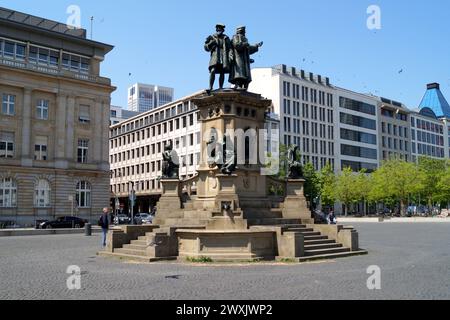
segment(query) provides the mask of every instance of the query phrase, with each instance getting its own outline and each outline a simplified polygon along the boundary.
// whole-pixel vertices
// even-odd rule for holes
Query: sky
[[[110,78],[117,89],[112,95],[112,104],[127,107],[127,88],[135,82],[163,85],[175,88],[175,98],[180,98],[207,87],[209,55],[203,48],[206,37],[215,32],[215,24],[220,22],[226,25],[226,32],[231,38],[237,26],[243,25],[247,26],[247,36],[252,44],[264,40],[264,45],[254,57],[253,67],[268,67],[279,64],[284,64],[328,77],[333,85],[364,93],[371,93],[401,102],[411,108],[417,108],[425,91],[427,82],[439,82],[444,95],[450,100],[450,23],[450,0],[409,1],[405,0],[246,0],[209,1],[205,0],[126,0],[39,0],[0,0],[0,6],[66,23],[68,17],[67,8],[71,5],[80,6],[82,27],[91,33],[90,16],[94,16],[93,39],[116,46],[101,65],[101,75]],[[370,5],[378,5],[381,13],[381,29],[371,30],[366,26],[369,15],[366,11]]]

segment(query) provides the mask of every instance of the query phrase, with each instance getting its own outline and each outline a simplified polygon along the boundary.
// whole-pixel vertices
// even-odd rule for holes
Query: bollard
[[[90,223],[86,223],[85,226],[85,236],[91,236],[92,234],[92,224]]]

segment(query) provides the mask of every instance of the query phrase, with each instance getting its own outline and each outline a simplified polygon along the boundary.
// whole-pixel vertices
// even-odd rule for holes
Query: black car
[[[87,220],[82,219],[77,217],[67,216],[63,216],[65,217],[60,217],[55,220],[51,221],[42,222],[39,227],[42,229],[65,228],[83,228]]]

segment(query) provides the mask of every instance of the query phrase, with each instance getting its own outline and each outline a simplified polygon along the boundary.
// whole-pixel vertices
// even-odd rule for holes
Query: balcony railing
[[[3,58],[0,57],[0,65],[8,66],[9,67],[43,73],[50,75],[59,76],[90,82],[107,85],[111,85],[110,79],[102,77],[86,74],[72,72],[65,70],[57,68],[53,68],[40,65],[32,63],[28,63],[24,61],[14,60]]]

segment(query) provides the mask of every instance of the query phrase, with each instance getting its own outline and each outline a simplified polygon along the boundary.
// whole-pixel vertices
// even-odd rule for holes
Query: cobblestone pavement
[[[219,265],[196,265],[173,263],[135,264],[96,256],[100,241],[100,235],[89,237],[74,235],[14,237],[0,239],[0,299],[233,299],[450,299],[450,224],[382,224],[367,223],[363,224],[352,224],[359,230],[361,247],[370,250],[368,255],[340,259],[317,263],[279,265],[275,264]],[[66,271],[69,265],[78,265],[82,270],[80,290],[67,290],[66,282],[69,275]],[[381,269],[381,290],[368,290],[366,284],[368,278],[367,267],[377,264]]]

